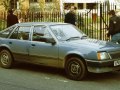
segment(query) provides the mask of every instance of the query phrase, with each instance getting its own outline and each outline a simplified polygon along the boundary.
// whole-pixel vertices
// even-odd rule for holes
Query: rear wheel
[[[0,63],[1,67],[6,68],[11,68],[13,61],[13,59],[11,54],[7,49],[6,51],[5,49],[1,51],[0,54]]]
[[[86,66],[82,60],[80,58],[76,57],[71,57],[73,58],[70,58],[66,61],[65,68],[66,73],[68,77],[69,78],[75,80],[80,80],[84,78],[87,72]]]

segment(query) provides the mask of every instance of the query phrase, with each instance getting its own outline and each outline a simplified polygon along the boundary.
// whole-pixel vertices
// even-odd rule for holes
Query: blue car
[[[11,68],[15,61],[24,62],[26,62],[40,65],[53,67],[60,68],[64,69],[68,78],[75,80],[80,80],[84,78],[87,74],[88,72],[99,73],[109,72],[113,71],[120,70],[120,46],[119,44],[115,44],[111,42],[108,42],[100,40],[92,39],[88,37],[80,30],[76,27],[70,24],[64,23],[41,22],[40,22],[29,22],[25,23],[19,23],[12,26],[1,31],[0,34],[0,66],[4,68]]]

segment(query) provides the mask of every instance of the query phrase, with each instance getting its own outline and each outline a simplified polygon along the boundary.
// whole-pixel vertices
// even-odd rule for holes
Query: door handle
[[[9,42],[9,44],[12,44],[12,42]]]
[[[37,46],[35,44],[31,44],[33,46]]]

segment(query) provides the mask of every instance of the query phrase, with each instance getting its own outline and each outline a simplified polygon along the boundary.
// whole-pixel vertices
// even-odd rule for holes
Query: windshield
[[[50,26],[51,29],[54,34],[57,38],[59,40],[66,40],[75,39],[79,39],[83,37],[84,36],[86,36],[83,32],[76,27],[72,25],[68,24],[63,24],[61,25],[54,25]]]

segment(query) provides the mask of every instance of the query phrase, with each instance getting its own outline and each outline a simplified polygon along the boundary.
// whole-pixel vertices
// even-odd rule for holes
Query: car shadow
[[[38,65],[27,63],[16,63],[13,68],[13,69],[22,70],[33,72],[42,73],[47,74],[60,75],[60,76],[65,77],[65,71],[62,69],[50,67]]]
[[[88,73],[87,77],[83,80],[86,81],[98,81],[96,82],[101,81],[105,81],[116,80],[120,81],[120,71],[114,71],[114,72],[100,73]]]
[[[26,63],[18,63],[14,65],[13,69],[22,70],[31,72],[36,73],[43,73],[47,75],[48,74],[53,76],[54,78],[54,76],[58,77],[58,76],[63,79],[69,80],[71,80],[67,78],[65,73],[64,69],[61,69],[49,67],[37,65]],[[87,76],[81,81],[103,81],[112,80],[116,80],[120,81],[120,71],[113,71],[115,72],[101,73],[88,73]]]

